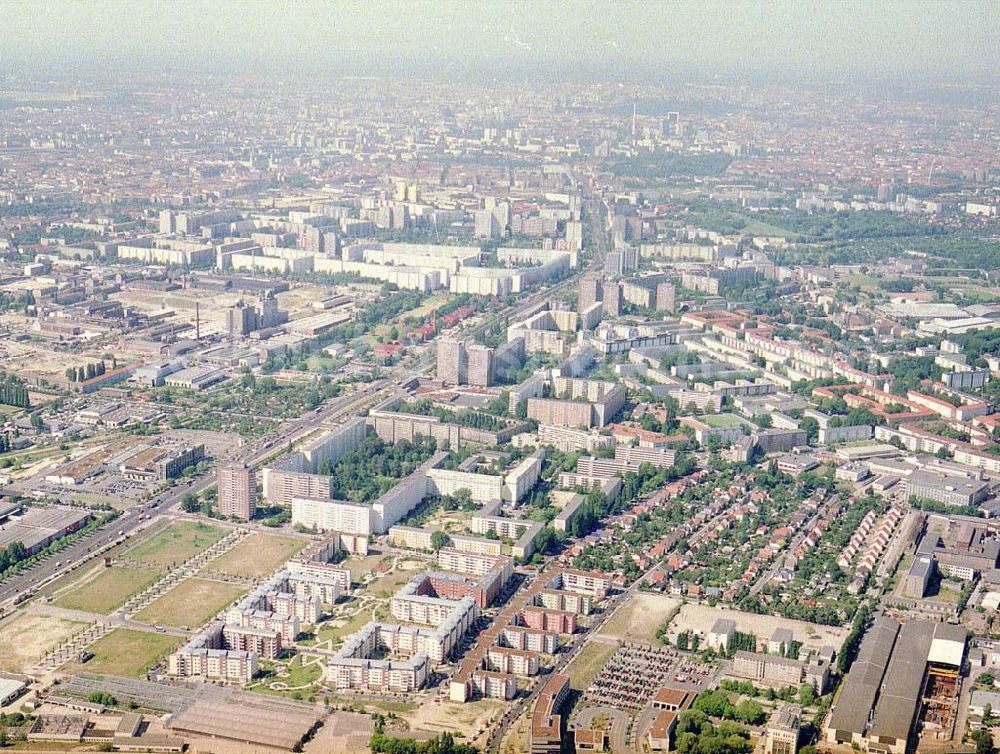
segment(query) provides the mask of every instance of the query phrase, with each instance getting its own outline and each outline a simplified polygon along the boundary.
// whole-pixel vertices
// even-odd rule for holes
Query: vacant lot
[[[82,581],[73,589],[55,600],[56,605],[65,608],[103,614],[110,614],[118,608],[130,597],[146,589],[162,576],[161,572],[138,568],[118,566],[98,570],[92,577]]]
[[[96,673],[103,673],[134,678],[145,678],[147,672],[183,642],[181,638],[159,633],[146,632],[120,628],[114,630],[91,645],[89,649],[95,656],[83,666],[74,664],[70,667]]]
[[[226,553],[208,563],[204,571],[253,578],[258,578],[269,575],[307,545],[305,540],[269,534],[250,535]]]
[[[226,532],[223,528],[200,522],[185,521],[172,524],[159,533],[129,549],[123,556],[128,559],[163,567],[179,565],[201,552],[222,538]]]
[[[11,672],[22,672],[39,660],[44,652],[55,647],[74,634],[84,629],[89,624],[40,614],[23,612],[0,626],[0,670]]]
[[[334,711],[326,722],[304,746],[302,750],[308,754],[351,754],[368,750],[368,743],[374,728],[374,722],[371,717],[358,713]]]
[[[574,690],[584,691],[603,666],[612,653],[616,650],[618,643],[614,641],[596,640],[588,641],[576,656],[566,667],[564,672],[570,677],[570,685]]]
[[[433,733],[450,732],[458,739],[468,742],[472,741],[493,722],[502,712],[504,705],[497,699],[481,699],[463,704],[446,701],[439,704],[423,704],[411,713],[400,715],[410,723],[411,730]]]
[[[677,633],[686,630],[691,630],[705,638],[717,619],[729,619],[735,622],[737,631],[753,634],[759,638],[768,638],[779,628],[786,628],[792,631],[794,639],[809,647],[817,648],[827,645],[839,650],[849,629],[826,626],[766,615],[760,615],[722,608],[713,608],[706,605],[685,604],[675,620],[671,623],[670,636],[675,637]]]
[[[207,622],[220,611],[246,592],[247,588],[240,585],[200,578],[189,578],[163,595],[133,617],[137,620],[156,625],[199,627]]]
[[[678,599],[663,595],[646,594],[640,592],[632,595],[627,602],[623,603],[600,630],[599,634],[611,638],[652,643],[656,642],[656,632],[658,628],[681,603]]]

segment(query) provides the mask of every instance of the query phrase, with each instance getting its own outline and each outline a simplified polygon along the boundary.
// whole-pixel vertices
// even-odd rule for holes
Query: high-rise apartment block
[[[256,507],[256,497],[255,480],[253,471],[248,465],[233,463],[219,465],[217,472],[217,482],[218,502],[220,513],[223,517],[249,520],[253,517]]]
[[[440,338],[437,343],[437,375],[440,380],[448,384],[455,385],[466,384],[468,372],[468,355],[464,343],[457,340],[446,338]]]
[[[659,283],[656,288],[656,303],[655,308],[660,311],[673,312],[676,307],[676,289],[673,284],[665,283]]]
[[[497,350],[483,345],[475,344],[467,345],[461,341],[444,338],[438,341],[437,360],[437,377],[443,382],[452,385],[461,385],[466,384],[486,387],[494,384],[496,380]]]
[[[480,386],[491,386],[495,381],[495,362],[493,349],[483,345],[471,345],[466,348],[467,356],[467,379],[469,384]]]
[[[580,280],[579,287],[577,312],[583,312],[595,303],[603,301],[604,297],[603,287],[601,278],[596,275],[587,275]]]

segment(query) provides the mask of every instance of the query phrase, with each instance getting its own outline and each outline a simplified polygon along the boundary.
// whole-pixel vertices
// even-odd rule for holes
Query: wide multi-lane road
[[[184,479],[142,504],[128,510],[115,520],[77,539],[62,551],[5,579],[0,585],[0,607],[9,608],[11,603],[28,595],[43,593],[47,585],[67,572],[80,566],[124,538],[130,537],[157,517],[179,503],[187,492],[200,493],[215,483],[214,473],[197,479]],[[318,410],[285,422],[278,431],[240,448],[231,458],[252,465],[312,432],[324,421],[334,421],[342,415],[356,412],[361,406],[374,401],[386,393],[390,385],[386,378],[373,383],[353,393],[332,399]]]

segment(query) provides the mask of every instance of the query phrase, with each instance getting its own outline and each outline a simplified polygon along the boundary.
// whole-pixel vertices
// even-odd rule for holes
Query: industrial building
[[[917,715],[921,714],[924,724],[930,727],[946,728],[953,721],[957,707],[958,675],[965,657],[966,633],[962,626],[918,620],[902,624],[889,616],[879,616],[866,634],[829,719],[825,735],[827,742],[846,744],[882,754],[903,754],[910,748],[917,729]]]

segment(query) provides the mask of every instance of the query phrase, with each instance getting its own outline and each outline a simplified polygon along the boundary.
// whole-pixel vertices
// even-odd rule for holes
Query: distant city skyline
[[[834,79],[851,81],[902,80],[912,84],[946,83],[989,84],[997,80],[995,45],[1000,36],[1000,5],[993,2],[774,2],[753,3],[449,2],[426,3],[380,2],[209,2],[159,3],[142,0],[42,4],[9,0],[0,9],[0,75],[147,77],[152,74],[210,73],[411,76],[473,80],[540,78],[641,81],[669,78],[696,80]]]

